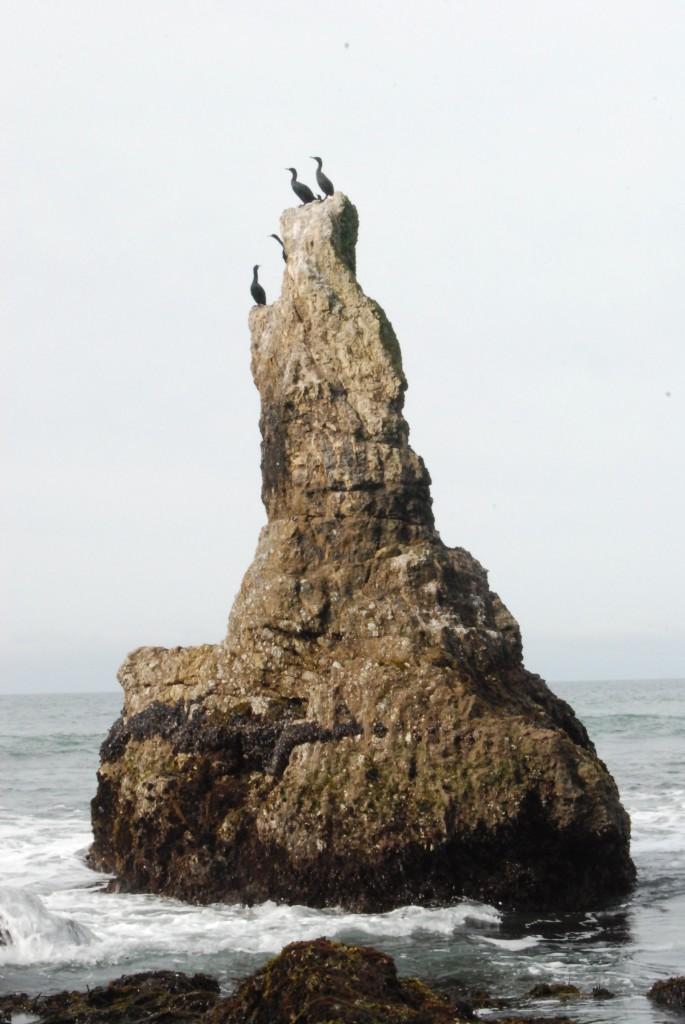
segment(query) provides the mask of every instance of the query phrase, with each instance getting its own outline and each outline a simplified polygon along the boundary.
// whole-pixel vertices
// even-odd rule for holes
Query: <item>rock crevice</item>
[[[117,875],[120,885],[198,900],[275,898],[302,903],[382,910],[407,902],[437,902],[465,895],[520,905],[579,905],[626,891],[634,874],[628,851],[629,825],[614,783],[573,711],[523,666],[519,625],[487,583],[487,573],[466,550],[444,546],[434,526],[428,469],[409,445],[403,410],[406,385],[397,338],[381,307],[364,295],[355,277],[356,211],[339,192],[329,200],[284,212],[281,225],[288,255],[280,299],[251,311],[252,372],[261,397],[262,495],[268,519],[235,602],[224,643],[193,648],[141,648],[130,655],[119,673],[125,693],[124,713],[103,747],[98,793],[94,800],[92,863]]]

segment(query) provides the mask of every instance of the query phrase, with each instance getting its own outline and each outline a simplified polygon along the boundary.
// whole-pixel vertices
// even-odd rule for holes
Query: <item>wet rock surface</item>
[[[90,989],[85,992],[65,991],[46,996],[30,997],[23,994],[0,996],[0,1020],[10,1021],[12,1014],[21,1012],[33,1015],[42,1024],[136,1024],[155,1021],[173,1024],[200,1020],[205,1012],[219,1001],[219,986],[216,980],[201,974],[191,976],[172,971],[153,971],[124,976],[107,984]]]
[[[647,994],[650,999],[658,1005],[662,1006],[685,1015],[685,976],[679,976],[656,982],[652,986]]]
[[[397,338],[381,307],[363,294],[354,276],[357,212],[338,192],[332,199],[284,212],[281,225],[288,255],[281,298],[250,313],[253,377],[261,395],[262,493],[268,521],[234,604],[224,642],[188,648],[138,648],[118,673],[125,695],[123,714],[103,746],[98,791],[92,805],[94,837],[90,863],[117,876],[116,886],[163,893],[194,901],[275,899],[312,905],[380,911],[407,903],[444,903],[465,895],[514,906],[576,907],[627,891],[635,874],[629,855],[629,823],[612,780],[573,710],[523,667],[519,626],[487,582],[487,572],[466,550],[444,546],[434,525],[427,468],[411,448],[402,408],[406,385]]]
[[[581,996],[581,992],[578,987],[567,983],[554,982],[552,983],[539,983],[534,986],[528,991],[527,996],[532,999],[556,999],[562,1001],[577,999]]]
[[[390,957],[370,947],[355,947],[320,939],[310,942],[297,942],[285,947],[280,955],[238,987],[234,997],[216,1007],[206,1020],[212,1024],[289,1024],[296,1019],[314,1024],[374,1024],[378,1022],[416,1024],[429,1021],[433,1024],[451,1024],[463,1018],[454,1015],[456,1009],[416,979],[400,979]]]
[[[0,996],[0,1020],[8,1022],[12,1013],[32,1013],[41,1024],[123,1024],[200,1022],[204,1024],[351,1024],[463,1024],[476,1019],[472,1002],[460,996],[438,994],[417,978],[399,978],[392,958],[370,947],[351,946],[322,938],[311,941],[291,943],[277,956],[239,985],[233,995],[221,998],[217,981],[202,974],[188,975],[170,971],[155,971],[126,976],[84,992],[64,992],[32,998],[22,994]],[[515,1015],[499,1018],[501,1024],[522,1024],[539,1018]],[[547,1024],[570,1024],[566,1017],[545,1018]],[[478,1005],[497,1005],[484,999]]]

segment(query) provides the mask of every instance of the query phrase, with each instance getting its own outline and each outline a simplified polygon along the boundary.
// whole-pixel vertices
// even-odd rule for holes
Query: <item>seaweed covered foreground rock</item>
[[[457,1024],[473,1015],[469,1012],[466,1018],[453,1006],[417,979],[399,979],[392,957],[370,947],[358,947],[322,939],[291,943],[275,958],[241,984],[232,998],[218,1005],[207,1017],[207,1024],[291,1024],[294,1020],[312,1024]]]
[[[166,970],[128,975],[84,992],[63,992],[33,998],[19,993],[0,997],[0,1023],[9,1024],[14,1013],[29,1012],[41,1024],[184,1024],[191,1021],[200,1024],[385,1024],[462,1024],[477,1019],[470,1004],[462,998],[454,999],[438,995],[419,979],[399,978],[392,958],[370,947],[351,946],[323,938],[290,944],[258,971],[244,980],[232,995],[221,999],[218,982],[202,974],[189,975]],[[515,1016],[499,1017],[499,1024],[542,1024],[541,1019]],[[572,1024],[566,1017],[545,1018],[545,1024]]]
[[[648,997],[658,1005],[666,1007],[671,1010],[685,1015],[685,976],[678,976],[655,982],[647,993]]]
[[[65,991],[32,997],[22,993],[0,996],[0,1022],[10,1024],[14,1014],[24,1012],[43,1024],[141,1024],[156,1021],[166,1024],[182,1024],[203,1019],[203,1015],[220,1000],[220,988],[216,980],[203,974],[187,975],[177,971],[159,970],[123,976],[106,984],[83,991]]]
[[[466,550],[444,546],[434,526],[427,468],[408,445],[408,427],[402,413],[405,385],[398,342],[381,308],[363,294],[355,278],[356,210],[338,193],[329,200],[286,211],[281,222],[287,257],[282,294],[271,306],[255,307],[250,314],[253,375],[261,396],[263,500],[269,517],[233,608],[225,642],[183,649],[142,648],[131,654],[118,674],[126,695],[123,713],[103,746],[98,791],[92,803],[94,838],[90,863],[116,875],[120,886],[198,901],[269,899],[377,910],[412,902],[441,903],[464,895],[514,905],[576,906],[627,891],[635,873],[629,856],[629,824],[614,783],[573,711],[523,666],[519,626],[487,582],[486,572]]]

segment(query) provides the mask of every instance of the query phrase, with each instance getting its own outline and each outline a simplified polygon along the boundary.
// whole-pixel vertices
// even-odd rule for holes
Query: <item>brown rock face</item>
[[[685,1015],[685,976],[678,976],[655,982],[646,995],[658,1005],[666,1007],[670,1010]]]
[[[203,1024],[288,1024],[295,1021],[311,1024],[462,1024],[474,1016],[467,1011],[464,1015],[417,979],[399,979],[392,958],[370,947],[351,946],[322,938],[312,941],[291,943],[275,958],[241,984],[233,996],[221,1002],[203,1018]]]
[[[118,676],[125,690],[125,710],[103,746],[98,792],[93,802],[92,864],[117,874],[121,885],[200,901],[273,899],[364,909],[384,909],[410,902],[443,902],[465,895],[516,905],[579,905],[626,891],[635,875],[628,851],[630,825],[613,781],[571,709],[522,666],[519,626],[487,583],[486,572],[466,550],[446,548],[434,528],[427,468],[410,447],[402,411],[405,383],[397,339],[381,308],[363,294],[354,276],[357,213],[343,194],[284,213],[281,226],[288,256],[281,298],[250,313],[253,375],[261,396],[263,498],[269,518],[234,605],[224,643],[187,649],[141,648],[128,657]]]

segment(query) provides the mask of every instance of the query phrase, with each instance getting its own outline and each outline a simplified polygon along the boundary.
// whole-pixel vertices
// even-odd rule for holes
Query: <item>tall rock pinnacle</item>
[[[464,895],[516,905],[576,906],[627,890],[635,873],[628,854],[629,824],[614,783],[573,711],[522,665],[519,626],[487,583],[486,572],[466,550],[446,548],[434,527],[427,469],[410,447],[402,407],[406,385],[398,342],[382,309],[362,292],[355,276],[356,210],[338,192],[329,200],[285,211],[280,225],[288,257],[280,299],[251,311],[252,372],[261,397],[262,494],[268,520],[230,616],[224,643],[184,649],[141,648],[130,655],[118,675],[125,691],[125,709],[102,747],[91,863],[118,875],[118,885],[202,901],[279,899],[300,903],[380,910],[411,902],[444,902]]]

